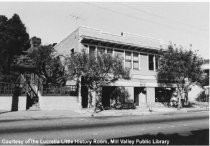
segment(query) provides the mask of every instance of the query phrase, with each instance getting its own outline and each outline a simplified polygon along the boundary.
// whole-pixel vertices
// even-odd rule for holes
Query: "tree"
[[[46,84],[48,85],[49,83],[57,85],[64,85],[66,80],[65,78],[65,74],[64,67],[62,64],[60,59],[59,56],[55,56],[54,44],[46,45],[41,45],[41,39],[36,37],[32,37],[31,40],[31,48],[26,52],[28,53],[27,56],[36,64],[34,64],[36,68],[37,68],[36,73],[44,77],[45,79]]]
[[[3,76],[2,79],[10,81],[11,78],[9,77],[5,77],[10,73],[11,69],[11,65],[14,61],[15,58],[21,54],[23,50],[27,50],[29,47],[29,34],[27,33],[25,25],[22,22],[20,18],[17,14],[15,14],[12,16],[13,17],[9,19],[5,16],[1,15],[0,18],[0,62],[0,74]]]
[[[101,104],[101,100],[102,86],[106,85],[117,80],[121,78],[129,79],[129,71],[128,69],[124,69],[122,61],[122,59],[117,56],[115,57],[110,56],[112,55],[106,54],[97,54],[96,56],[87,54],[84,50],[80,53],[74,53],[70,55],[70,56],[66,58],[66,64],[68,71],[68,76],[74,79],[76,78],[79,85],[79,98],[81,98],[81,92],[80,94],[81,84],[81,78],[83,78],[83,82],[85,82],[85,84],[90,92],[91,93],[89,97],[89,107],[93,108],[95,113],[97,107]],[[81,99],[78,101],[81,102]]]
[[[185,99],[186,104],[188,104],[188,91],[193,83],[198,83],[200,82],[202,77],[202,73],[201,66],[203,62],[203,59],[196,54],[196,53],[191,50],[183,50],[183,48],[175,48],[171,45],[169,45],[168,49],[165,51],[161,51],[161,53],[159,63],[159,69],[157,70],[158,74],[158,82],[161,83],[175,83],[177,86],[177,92],[179,96],[178,109],[182,108],[181,107],[181,99]],[[185,97],[182,96],[186,95],[185,96]]]

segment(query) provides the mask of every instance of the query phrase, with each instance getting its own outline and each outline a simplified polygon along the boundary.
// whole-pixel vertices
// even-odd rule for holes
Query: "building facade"
[[[127,90],[129,94],[129,98],[133,100],[137,106],[144,104],[152,103],[156,102],[160,102],[166,98],[161,97],[172,93],[172,85],[162,85],[158,84],[156,77],[157,77],[158,59],[158,53],[161,49],[165,49],[166,45],[160,43],[161,41],[150,38],[132,34],[126,33],[121,33],[121,35],[117,35],[104,32],[100,30],[86,27],[79,27],[66,38],[56,45],[55,49],[59,55],[68,55],[74,52],[80,52],[84,50],[91,55],[99,53],[106,53],[110,54],[114,56],[116,55],[120,56],[123,60],[124,67],[130,68],[130,74],[131,80],[125,80],[121,79],[103,88],[103,92],[104,98],[109,98],[108,90],[110,91],[112,87],[123,87]],[[80,103],[82,107],[86,107],[85,102],[86,98],[82,96],[82,102]]]

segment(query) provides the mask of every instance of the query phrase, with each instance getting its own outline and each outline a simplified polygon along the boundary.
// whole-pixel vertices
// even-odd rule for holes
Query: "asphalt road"
[[[162,136],[162,139],[169,139],[169,144],[173,139],[173,135],[184,137],[188,137],[192,136],[194,131],[197,131],[197,133],[202,132],[207,130],[203,136],[202,134],[201,145],[202,143],[202,139],[206,139],[204,144],[208,142],[209,116],[209,112],[194,112],[190,113],[172,114],[160,115],[138,116],[110,117],[100,117],[78,118],[61,118],[49,119],[15,120],[0,120],[0,144],[50,144],[55,143],[71,144],[72,140],[76,140],[76,143],[81,144],[90,144],[91,141],[85,141],[83,140],[97,139],[94,144],[106,144],[106,140],[116,138],[116,139],[123,138],[128,142],[123,144],[132,144],[131,139],[152,140],[156,137],[151,138],[151,136]],[[120,144],[117,140],[115,144]],[[192,137],[196,139],[196,136]],[[199,144],[199,142],[195,144]],[[77,141],[82,140],[84,141]]]

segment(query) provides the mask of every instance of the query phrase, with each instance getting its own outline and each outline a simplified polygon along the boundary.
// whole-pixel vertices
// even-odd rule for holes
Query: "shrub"
[[[111,96],[112,101],[111,106],[112,108],[119,109],[134,109],[136,108],[133,100],[129,99],[129,94],[127,90],[126,91],[125,87],[116,87]]]

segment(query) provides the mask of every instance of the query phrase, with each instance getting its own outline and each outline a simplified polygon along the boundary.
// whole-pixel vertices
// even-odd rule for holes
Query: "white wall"
[[[12,103],[12,96],[0,96],[0,110],[11,111]]]
[[[187,100],[191,101],[195,101],[196,99],[202,91],[203,91],[205,90],[200,87],[201,86],[193,85],[191,89],[191,91],[189,91],[188,96],[189,99]]]
[[[0,110],[11,111],[12,103],[12,96],[0,96]],[[22,110],[26,110],[26,96],[19,96],[18,109],[18,111]]]
[[[153,87],[146,87],[146,91],[147,101],[148,104],[151,100],[151,102],[155,102],[155,88]]]
[[[42,96],[40,101],[40,106],[41,110],[78,110],[79,108],[77,98],[77,96]]]
[[[18,111],[22,111],[26,110],[26,105],[27,97],[25,96],[19,96],[18,110]]]

